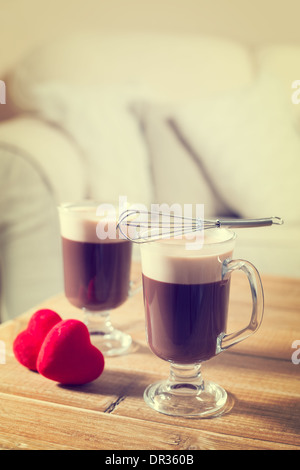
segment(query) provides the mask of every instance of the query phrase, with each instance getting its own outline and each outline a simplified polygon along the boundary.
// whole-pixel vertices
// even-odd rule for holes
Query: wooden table
[[[261,329],[252,337],[203,365],[203,377],[217,382],[228,391],[230,410],[221,417],[210,419],[187,419],[170,417],[156,412],[146,406],[143,399],[143,392],[147,385],[168,375],[169,365],[155,356],[148,349],[144,328],[144,316],[141,292],[128,300],[125,304],[112,314],[112,323],[133,335],[134,349],[130,354],[120,357],[107,358],[105,370],[97,380],[83,386],[62,386],[22,367],[14,358],[11,347],[13,340],[19,331],[24,329],[31,314],[38,308],[45,307],[54,309],[64,318],[71,317],[81,319],[81,312],[73,308],[62,294],[50,299],[15,320],[2,324],[0,328],[0,339],[5,346],[6,362],[0,366],[0,449],[60,449],[149,450],[161,450],[165,454],[187,450],[191,452],[200,449],[235,449],[300,450],[300,379],[300,364],[292,363],[292,357],[300,359],[300,280],[274,277],[263,277],[265,296],[265,314]],[[246,281],[236,273],[232,280],[230,312],[230,329],[246,324],[249,315],[250,297]],[[293,349],[292,344],[299,339],[298,348]]]

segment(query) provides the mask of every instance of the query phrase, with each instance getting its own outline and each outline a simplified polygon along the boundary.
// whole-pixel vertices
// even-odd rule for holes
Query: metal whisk
[[[256,227],[269,226],[274,224],[279,225],[283,225],[283,220],[278,217],[274,217],[255,219],[206,219],[187,217],[170,213],[166,213],[153,211],[141,211],[132,209],[125,211],[120,215],[117,226],[123,237],[136,243],[143,243],[160,239],[174,237],[190,233],[213,228],[237,228]]]

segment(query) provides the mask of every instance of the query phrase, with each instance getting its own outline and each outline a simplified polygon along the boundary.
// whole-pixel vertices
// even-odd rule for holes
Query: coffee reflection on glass
[[[102,217],[97,215],[97,208],[100,204],[89,201],[84,201],[76,204],[66,204],[59,207],[60,224],[61,230],[64,277],[65,294],[71,304],[84,311],[84,320],[90,332],[92,341],[105,355],[119,355],[127,351],[131,344],[131,336],[115,329],[110,320],[110,311],[120,306],[127,300],[129,292],[132,249],[132,242],[121,238],[116,229],[112,238],[98,238],[99,227],[102,233],[106,233],[106,227],[108,223],[116,225],[117,215],[117,206],[112,204],[113,212]]]
[[[203,381],[200,369],[201,363],[210,359],[234,344],[244,339],[258,329],[261,322],[263,311],[263,292],[258,272],[251,263],[243,260],[231,260],[235,242],[235,234],[225,229],[213,229],[205,231],[203,243],[188,250],[186,240],[173,239],[141,244],[141,251],[144,303],[147,339],[150,348],[155,355],[171,364],[170,379],[149,386],[145,392],[144,397],[147,404],[156,410],[169,415],[208,417],[219,414],[226,404],[227,394],[219,385]],[[248,278],[252,294],[253,308],[249,326],[231,335],[226,335],[231,273],[235,270],[243,270]]]

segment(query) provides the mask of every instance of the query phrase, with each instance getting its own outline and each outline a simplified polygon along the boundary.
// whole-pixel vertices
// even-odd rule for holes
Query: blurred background
[[[299,4],[297,0],[278,1],[266,0],[210,0],[122,0],[54,0],[50,1],[38,0],[1,0],[1,56],[0,71],[1,75],[37,43],[60,35],[85,29],[95,29],[103,31],[141,31],[181,33],[215,34],[241,41],[251,46],[277,42],[300,42],[299,17]]]
[[[6,104],[0,104],[0,269],[1,321],[14,317],[47,297],[63,290],[59,227],[56,207],[59,203],[89,197],[100,201],[124,195],[132,202],[151,203],[204,203],[206,216],[268,217],[276,214],[285,220],[284,226],[240,232],[236,254],[253,262],[263,274],[300,277],[300,193],[298,187],[300,171],[300,105],[292,103],[292,83],[300,78],[300,6],[297,0],[130,0],[0,0],[1,23],[0,36],[0,79],[6,83]]]

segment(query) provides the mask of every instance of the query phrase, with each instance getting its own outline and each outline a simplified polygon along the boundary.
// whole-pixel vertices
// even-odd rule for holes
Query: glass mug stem
[[[91,335],[98,335],[103,336],[111,333],[114,329],[110,320],[110,311],[98,312],[91,312],[84,308],[83,307],[84,317],[84,321],[88,328]]]
[[[170,366],[170,373],[168,379],[149,385],[144,392],[144,399],[150,407],[162,413],[175,416],[196,417],[207,417],[221,415],[224,409],[227,399],[227,392],[220,386],[212,382],[204,382],[201,370],[201,363],[196,364],[184,365],[171,363]]]
[[[121,355],[129,352],[132,343],[132,339],[130,335],[115,328],[112,324],[110,317],[110,310],[98,311],[91,311],[86,308],[83,308],[84,316],[84,321],[89,331],[92,343],[101,350],[102,353],[106,356],[112,356]],[[128,292],[128,298],[134,296],[142,287],[140,280],[130,281]]]
[[[183,388],[191,393],[195,391],[203,390],[204,386],[201,370],[201,364],[183,365],[171,363],[170,368],[170,373],[168,383],[171,390],[179,393]]]
[[[252,311],[249,324],[244,328],[235,332],[227,334],[223,332],[217,337],[216,354],[226,350],[236,344],[244,340],[256,332],[260,326],[263,318],[264,306],[264,297],[262,283],[258,272],[254,265],[253,265],[248,261],[240,259],[232,260],[226,259],[223,263],[222,279],[224,280],[229,278],[234,271],[241,271],[245,273],[249,282],[252,299]]]

